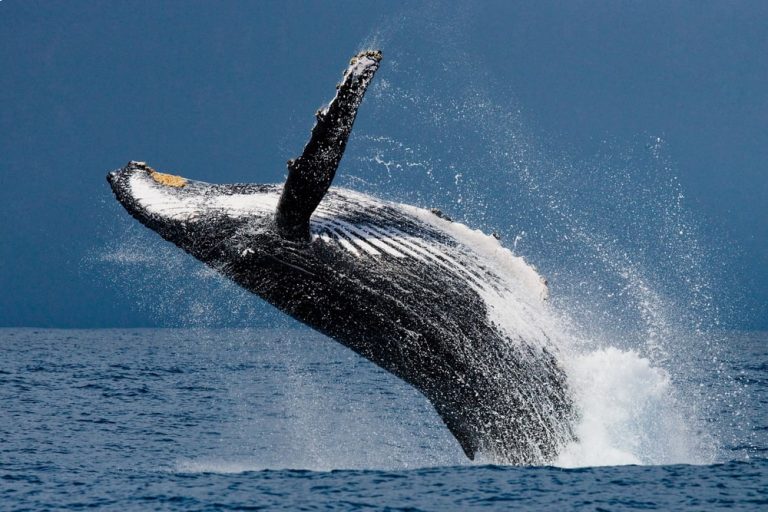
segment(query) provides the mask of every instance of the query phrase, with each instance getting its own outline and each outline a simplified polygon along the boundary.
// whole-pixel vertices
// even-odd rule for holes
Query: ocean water
[[[580,409],[579,438],[552,467],[512,467],[467,460],[428,402],[415,390],[336,343],[307,329],[0,330],[0,510],[72,510],[90,508],[105,510],[328,510],[453,510],[482,509],[583,510],[768,509],[768,333],[722,333],[725,348],[717,371],[708,372],[706,362],[698,362],[700,381],[675,380],[674,367],[666,373],[632,351],[613,349],[592,350],[568,363]],[[712,399],[691,407],[683,399],[691,385]]]

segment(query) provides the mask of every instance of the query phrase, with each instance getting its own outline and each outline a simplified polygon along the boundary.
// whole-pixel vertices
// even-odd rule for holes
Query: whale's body
[[[329,187],[363,93],[381,57],[369,52],[352,61],[333,103],[319,114],[313,137],[301,157],[289,164],[290,175],[285,185],[214,185],[159,173],[139,161],[107,176],[119,201],[143,224],[289,315],[336,340],[419,389],[428,398],[471,459],[479,450],[500,461],[525,464],[549,462],[572,436],[570,426],[572,409],[564,374],[556,360],[556,349],[535,322],[546,295],[546,286],[535,270],[491,238],[425,209],[383,201],[353,191]],[[360,79],[361,86],[348,85],[367,56],[370,72]],[[347,85],[355,92],[344,111],[344,95]],[[504,315],[515,315],[514,333],[503,320]],[[331,139],[344,129],[342,144]],[[324,128],[325,114],[337,114]],[[323,167],[332,167],[330,178]]]

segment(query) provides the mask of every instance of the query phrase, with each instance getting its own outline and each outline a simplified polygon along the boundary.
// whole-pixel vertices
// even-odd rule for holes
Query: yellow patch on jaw
[[[152,171],[149,175],[158,183],[168,186],[179,188],[183,187],[187,184],[187,180],[182,177],[174,175]]]

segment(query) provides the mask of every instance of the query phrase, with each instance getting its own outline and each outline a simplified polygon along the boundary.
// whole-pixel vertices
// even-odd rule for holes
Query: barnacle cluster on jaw
[[[126,169],[134,169],[146,171],[153,179],[156,182],[163,185],[178,188],[184,187],[188,183],[187,179],[180,176],[163,173],[157,171],[142,161],[130,161],[126,167]]]
[[[168,186],[178,188],[184,187],[187,183],[187,179],[180,176],[163,173],[158,172],[150,169],[150,175],[157,183]]]

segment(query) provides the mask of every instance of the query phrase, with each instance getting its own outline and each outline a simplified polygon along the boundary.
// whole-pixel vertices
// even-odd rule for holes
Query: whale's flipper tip
[[[284,235],[290,238],[309,238],[309,218],[329,188],[341,159],[358,110],[366,90],[379,66],[383,54],[378,50],[366,50],[353,56],[337,88],[337,94],[330,103],[316,113],[316,123],[301,156],[288,162],[288,176],[278,204],[276,215],[277,226]]]

